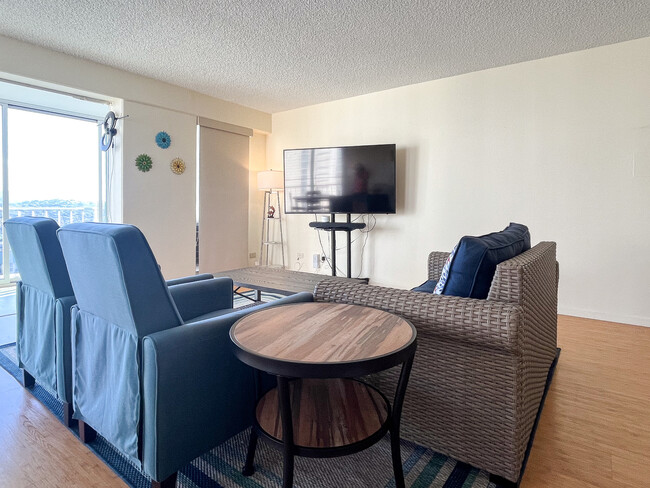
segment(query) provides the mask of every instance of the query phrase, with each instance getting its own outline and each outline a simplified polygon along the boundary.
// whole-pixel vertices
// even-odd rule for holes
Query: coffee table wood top
[[[234,324],[230,332],[231,338],[239,352],[238,357],[251,366],[276,374],[285,374],[289,376],[323,377],[352,376],[367,374],[365,369],[378,370],[389,368],[386,363],[399,364],[415,345],[416,332],[414,327],[405,319],[384,311],[355,305],[312,302],[273,307],[245,316]],[[353,368],[355,364],[369,366],[360,372]],[[372,362],[382,363],[373,367]]]
[[[230,277],[236,285],[268,292],[289,295],[304,292],[308,292],[313,293],[315,286],[321,281],[325,279],[330,279],[346,281],[353,281],[366,284],[367,280],[336,277],[311,273],[287,270],[286,269],[262,266],[255,266],[214,273],[214,277]]]

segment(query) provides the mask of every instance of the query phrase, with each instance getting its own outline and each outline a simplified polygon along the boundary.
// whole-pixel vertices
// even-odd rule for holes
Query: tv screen
[[[395,170],[396,146],[393,144],[303,149],[284,149],[284,175],[285,209],[286,213],[386,213],[396,213],[396,174]]]

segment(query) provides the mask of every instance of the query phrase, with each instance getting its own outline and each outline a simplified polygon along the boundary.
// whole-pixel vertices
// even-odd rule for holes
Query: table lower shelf
[[[297,449],[331,450],[333,456],[337,450],[369,441],[373,443],[384,435],[388,428],[390,413],[390,406],[386,398],[378,390],[367,384],[355,379],[296,379],[290,381],[290,392],[293,427],[293,443]],[[257,424],[263,432],[273,440],[282,443],[283,437],[277,388],[266,393],[258,402],[256,409]]]

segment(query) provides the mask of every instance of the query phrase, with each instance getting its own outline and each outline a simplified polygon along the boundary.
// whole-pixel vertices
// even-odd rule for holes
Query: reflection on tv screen
[[[395,213],[395,144],[365,146],[301,149],[284,150],[285,208],[286,213]]]

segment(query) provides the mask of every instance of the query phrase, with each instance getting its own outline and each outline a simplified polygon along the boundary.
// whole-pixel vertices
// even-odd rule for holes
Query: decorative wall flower
[[[145,154],[141,154],[135,159],[135,164],[140,171],[144,172],[148,172],[152,167],[153,163],[152,159],[149,155]]]
[[[161,148],[165,149],[169,147],[171,143],[171,137],[166,132],[162,131],[156,135],[156,144]]]
[[[181,158],[177,158],[173,159],[170,166],[173,173],[179,175],[183,174],[186,168],[186,166],[184,162]]]

